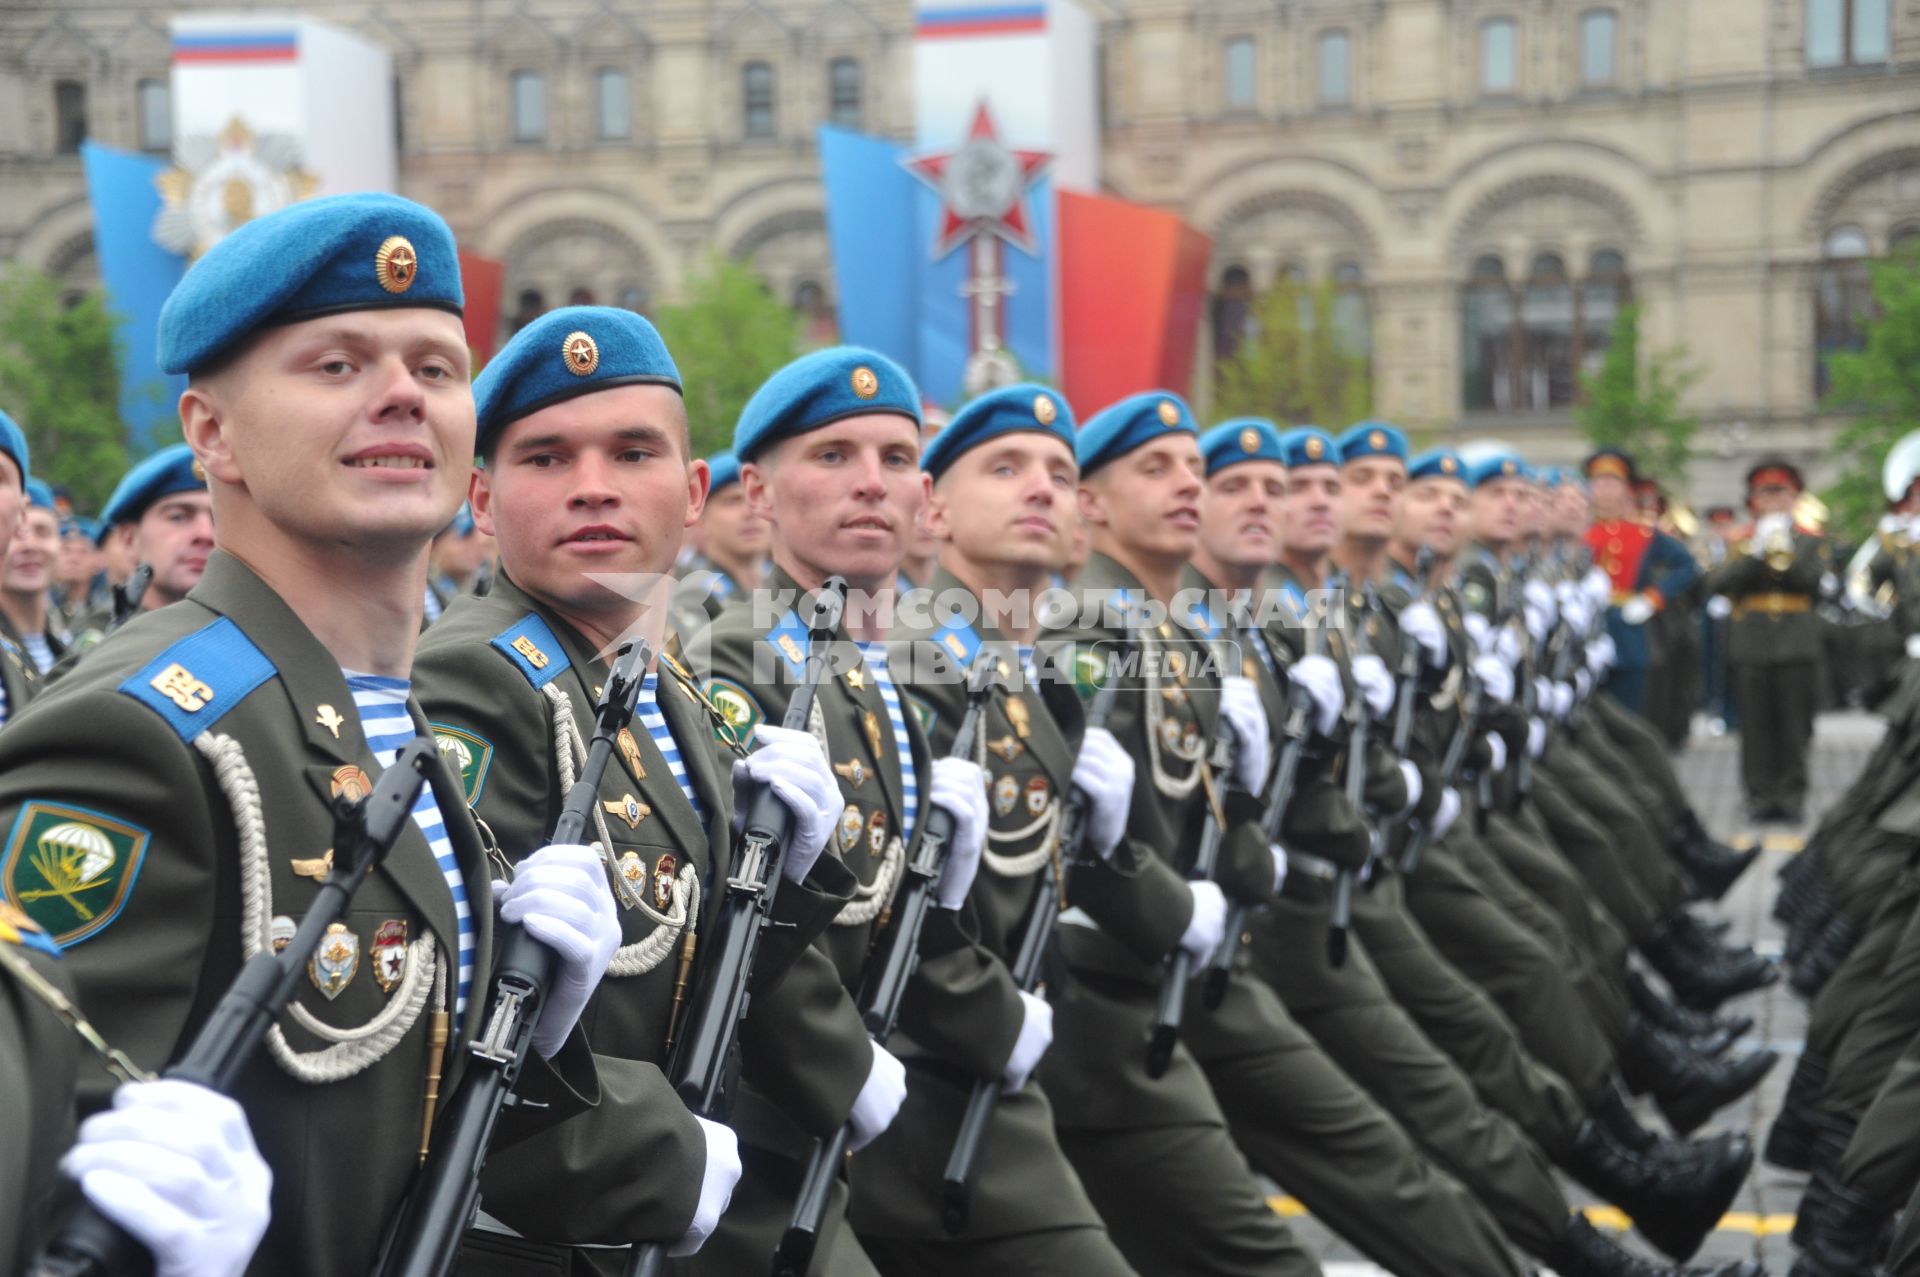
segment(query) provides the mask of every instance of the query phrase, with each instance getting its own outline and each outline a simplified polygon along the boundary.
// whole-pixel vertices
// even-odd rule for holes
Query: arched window
[[[1253,290],[1250,273],[1243,266],[1233,265],[1224,270],[1212,303],[1212,314],[1215,358],[1222,361],[1233,357],[1245,336],[1253,297]]]
[[[1509,96],[1515,93],[1517,84],[1517,25],[1511,18],[1495,18],[1482,23],[1480,30],[1480,86],[1483,94],[1489,96]]]
[[[1545,250],[1532,256],[1524,280],[1511,280],[1501,257],[1486,254],[1475,261],[1462,293],[1462,347],[1463,403],[1469,411],[1549,412],[1568,408],[1577,400],[1580,373],[1595,368],[1606,348],[1615,316],[1631,292],[1624,255],[1605,247],[1590,255],[1584,276],[1576,276],[1562,255]]]
[[[534,70],[514,70],[510,77],[511,98],[510,102],[512,137],[516,143],[537,143],[545,140],[547,128],[544,75]]]
[[[1580,18],[1580,72],[1582,85],[1591,89],[1611,86],[1616,80],[1616,54],[1617,16],[1612,9],[1587,10]]]
[[[1224,105],[1231,110],[1252,110],[1256,105],[1256,46],[1252,36],[1236,36],[1226,40],[1224,48]]]
[[[1823,396],[1830,387],[1828,360],[1834,353],[1861,349],[1865,343],[1865,328],[1874,308],[1871,281],[1867,264],[1871,251],[1866,234],[1857,226],[1837,227],[1826,236],[1815,296],[1816,349],[1815,391]]]
[[[166,80],[151,78],[140,80],[136,87],[140,148],[147,152],[165,153],[171,150],[172,128],[170,86]]]
[[[1352,103],[1351,68],[1351,39],[1345,30],[1334,30],[1322,33],[1318,38],[1318,71],[1317,100],[1320,106],[1346,106]]]
[[[55,82],[54,89],[56,150],[62,154],[77,154],[82,143],[88,135],[87,94],[85,85],[79,81],[63,79]]]
[[[747,138],[770,138],[775,136],[775,85],[773,69],[767,62],[753,61],[742,66],[743,132]]]
[[[595,134],[599,140],[616,140],[628,138],[631,132],[630,81],[628,72],[619,68],[600,68],[595,73],[596,98],[595,103]]]
[[[1363,267],[1356,261],[1344,260],[1335,265],[1333,275],[1335,292],[1333,302],[1333,322],[1343,344],[1352,354],[1365,356],[1370,354],[1370,322]]]
[[[860,128],[862,121],[862,78],[860,62],[850,57],[837,57],[829,62],[829,77],[830,121],[838,127],[851,130]]]

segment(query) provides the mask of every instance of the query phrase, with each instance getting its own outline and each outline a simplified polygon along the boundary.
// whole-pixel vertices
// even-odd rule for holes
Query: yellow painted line
[[[1792,1230],[1796,1216],[1789,1213],[1762,1214],[1750,1212],[1729,1212],[1719,1221],[1716,1231],[1746,1234],[1761,1237],[1789,1234]],[[1627,1232],[1632,1226],[1630,1217],[1615,1207],[1603,1205],[1582,1208],[1582,1213],[1595,1227],[1614,1232]],[[1305,1218],[1309,1213],[1301,1202],[1291,1196],[1275,1195],[1266,1199],[1271,1210],[1285,1218]]]
[[[1748,831],[1732,836],[1728,841],[1728,846],[1737,851],[1744,852],[1751,849],[1755,844],[1756,840],[1754,835]]]
[[[1763,850],[1772,852],[1799,853],[1805,849],[1806,841],[1804,837],[1795,834],[1779,833],[1767,835],[1762,842]]]

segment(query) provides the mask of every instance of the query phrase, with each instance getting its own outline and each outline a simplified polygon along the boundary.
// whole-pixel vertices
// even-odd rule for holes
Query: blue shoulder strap
[[[543,620],[536,613],[528,613],[492,639],[489,644],[505,654],[536,689],[542,688],[570,666],[564,647]]]
[[[231,618],[223,617],[174,643],[120,685],[119,690],[155,710],[182,739],[190,741],[236,707],[251,692],[276,675],[277,669]]]

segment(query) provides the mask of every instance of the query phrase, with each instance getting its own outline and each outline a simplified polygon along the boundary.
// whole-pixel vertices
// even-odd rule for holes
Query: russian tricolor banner
[[[916,34],[920,39],[933,39],[1040,32],[1046,29],[1046,5],[1039,3],[977,3],[961,5],[922,5],[916,9]]]

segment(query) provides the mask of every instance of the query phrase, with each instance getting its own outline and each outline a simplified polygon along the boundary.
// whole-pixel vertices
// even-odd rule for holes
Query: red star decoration
[[[1040,176],[1052,157],[1042,152],[1019,150],[1002,146],[987,103],[983,98],[978,105],[964,145],[947,151],[911,157],[903,161],[908,169],[943,197],[943,217],[935,248],[935,258],[943,257],[960,244],[982,234],[995,234],[1031,254],[1034,249],[1025,192]],[[1019,183],[1008,206],[986,215],[969,216],[956,208],[946,181],[950,163],[970,145],[984,141],[1009,154],[1018,167]]]

